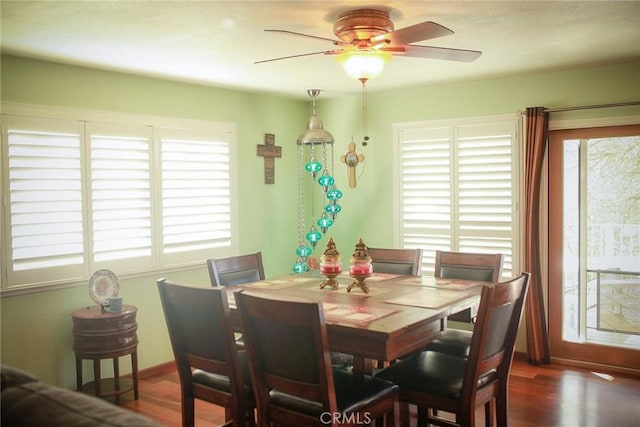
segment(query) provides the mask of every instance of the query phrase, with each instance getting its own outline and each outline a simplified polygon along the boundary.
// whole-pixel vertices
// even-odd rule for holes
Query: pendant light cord
[[[364,133],[365,141],[369,140],[368,139],[368,135],[367,114],[367,106],[366,89],[366,85],[367,79],[362,78],[364,79],[361,79],[362,84],[363,104],[363,119]]]
[[[303,165],[304,159],[304,146],[299,144],[298,159],[298,175],[297,180],[298,202],[298,234],[299,244],[304,243],[305,223],[304,196],[304,169]]]

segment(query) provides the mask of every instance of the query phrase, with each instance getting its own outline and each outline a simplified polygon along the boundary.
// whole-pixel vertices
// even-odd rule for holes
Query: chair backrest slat
[[[441,251],[437,250],[435,257],[435,269],[434,276],[440,278],[463,279],[496,282],[500,281],[502,272],[503,262],[503,258],[502,254],[490,254],[459,252]]]
[[[207,264],[209,272],[211,284],[213,286],[229,286],[262,280],[264,280],[265,276],[261,252],[221,258],[211,258],[207,260]]]
[[[373,272],[409,275],[419,275],[421,270],[422,260],[422,249],[408,249],[386,248],[373,248],[369,247],[368,252],[372,260]]]

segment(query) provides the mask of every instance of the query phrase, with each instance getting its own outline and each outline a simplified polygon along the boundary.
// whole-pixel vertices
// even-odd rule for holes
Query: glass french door
[[[555,131],[551,132],[549,148],[549,328],[551,356],[585,362],[611,365],[632,369],[640,369],[640,126],[618,126]]]

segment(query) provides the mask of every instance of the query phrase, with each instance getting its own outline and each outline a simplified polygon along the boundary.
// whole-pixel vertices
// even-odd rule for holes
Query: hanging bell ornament
[[[327,192],[326,195],[327,198],[332,201],[336,201],[340,199],[343,195],[342,191],[337,188],[334,183],[331,187]]]
[[[305,164],[305,168],[311,175],[313,180],[315,181],[316,175],[322,168],[322,164],[316,160],[315,154],[311,151],[311,156],[309,162]]]
[[[292,268],[292,271],[297,274],[303,273],[307,271],[308,271],[308,267],[306,263],[299,257],[294,264]]]
[[[307,239],[311,244],[314,249],[317,243],[322,237],[321,233],[318,232],[315,226],[312,226],[310,230],[307,234],[306,237]]]
[[[322,233],[326,233],[328,229],[333,223],[334,222],[332,218],[331,219],[327,213],[328,212],[323,212],[320,218],[318,219],[317,224],[321,229]]]
[[[333,185],[335,181],[333,177],[328,173],[327,169],[324,169],[323,173],[322,174],[318,179],[318,183],[323,187],[324,187],[324,191],[327,192],[327,191],[331,185]]]
[[[332,202],[326,205],[325,208],[325,212],[329,214],[334,221],[337,215],[341,210],[341,205],[338,204],[333,201]]]
[[[304,262],[307,259],[312,252],[312,249],[308,246],[304,244],[305,243],[301,241],[300,240],[299,245],[296,249],[296,255],[301,258]]]

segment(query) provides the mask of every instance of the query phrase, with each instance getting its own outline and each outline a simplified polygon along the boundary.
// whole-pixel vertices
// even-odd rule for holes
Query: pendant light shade
[[[315,99],[321,91],[317,89],[312,89],[307,91],[308,95],[312,98],[312,103],[313,107],[312,114],[308,122],[307,129],[298,137],[297,142],[298,145],[330,144],[334,144],[334,139],[331,133],[323,129],[323,124],[321,119],[316,114],[316,108]]]

